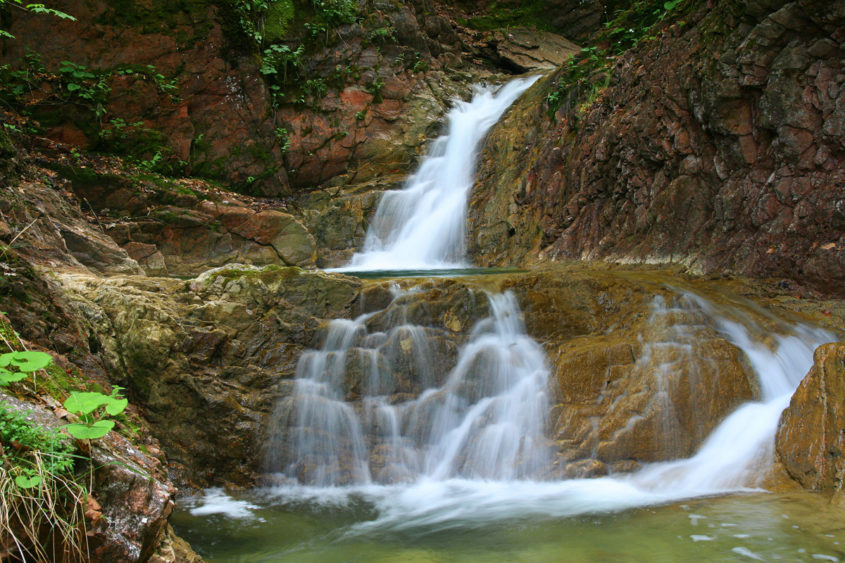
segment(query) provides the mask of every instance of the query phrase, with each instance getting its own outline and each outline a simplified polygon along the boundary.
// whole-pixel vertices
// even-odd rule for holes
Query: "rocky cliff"
[[[687,2],[649,29],[633,48],[615,57],[611,49],[596,49],[537,84],[490,135],[482,157],[469,220],[473,256],[480,264],[514,264],[569,258],[682,263],[702,272],[733,271],[750,275],[793,278],[842,296],[845,277],[845,201],[843,105],[845,100],[842,45],[845,3],[800,0],[792,2]]]

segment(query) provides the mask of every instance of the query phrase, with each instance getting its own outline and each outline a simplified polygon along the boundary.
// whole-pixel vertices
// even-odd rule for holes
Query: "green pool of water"
[[[845,511],[811,494],[747,494],[689,500],[669,505],[628,510],[609,514],[594,514],[562,518],[544,517],[516,518],[477,525],[467,522],[463,525],[436,528],[414,527],[406,530],[362,529],[361,524],[378,518],[372,505],[354,497],[333,501],[285,500],[255,492],[232,498],[229,503],[249,503],[251,508],[242,512],[249,517],[235,518],[222,514],[192,515],[201,503],[184,502],[172,519],[176,532],[190,542],[199,553],[212,562],[294,561],[299,562],[550,562],[567,561],[590,562],[758,561],[845,561]]]

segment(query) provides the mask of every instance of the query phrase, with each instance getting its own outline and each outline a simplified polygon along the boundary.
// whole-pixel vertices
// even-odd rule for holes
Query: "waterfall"
[[[525,333],[515,296],[508,293],[488,296],[490,314],[476,323],[449,370],[438,375],[429,371],[436,355],[433,349],[437,336],[431,327],[404,323],[405,314],[388,314],[395,322],[382,332],[369,326],[386,312],[369,313],[351,321],[333,321],[322,349],[303,355],[294,396],[280,405],[277,416],[285,445],[271,470],[283,472],[287,482],[272,493],[282,497],[336,503],[339,490],[349,498],[362,498],[374,506],[378,518],[355,525],[349,533],[366,533],[373,530],[438,529],[481,526],[490,521],[542,515],[554,517],[621,510],[701,496],[754,489],[771,463],[778,420],[792,393],[812,364],[813,349],[835,337],[824,330],[778,323],[775,331],[760,326],[742,311],[714,305],[696,294],[680,293],[671,306],[656,298],[653,318],[696,318],[742,350],[759,385],[759,398],[740,406],[720,423],[691,458],[648,464],[637,472],[591,479],[556,480],[547,478],[552,457],[544,432],[550,403],[547,394],[549,372],[542,348]],[[414,389],[408,388],[397,368],[425,375]],[[413,303],[416,295],[399,292],[393,302]],[[414,396],[402,402],[394,400],[411,392]],[[681,326],[678,333],[683,338],[689,330]],[[303,488],[300,484],[316,485],[323,488]]]
[[[549,407],[546,392],[549,373],[541,347],[525,334],[516,300],[511,293],[488,295],[491,315],[476,323],[454,366],[437,386],[425,387],[420,381],[399,383],[402,367],[414,362],[413,371],[424,370],[432,360],[431,354],[413,352],[429,350],[429,341],[438,337],[424,327],[399,323],[384,332],[368,331],[367,323],[376,313],[365,314],[354,320],[333,320],[322,349],[305,353],[301,358],[292,400],[281,402],[275,418],[281,422],[281,443],[287,445],[272,458],[270,469],[284,474],[292,480],[318,486],[461,478],[508,480],[536,476],[547,467],[550,459],[544,436],[545,418]],[[417,397],[396,404],[395,395],[402,385],[414,388]]]
[[[458,101],[448,115],[448,134],[435,140],[416,173],[409,178],[401,190],[385,192],[368,230],[363,250],[353,256],[346,270],[411,270],[461,267],[465,265],[465,222],[467,199],[474,180],[476,155],[480,142],[505,111],[538,77],[513,80],[497,90],[490,87],[477,87],[475,95],[471,102]]]
[[[276,408],[266,469],[281,476],[275,495],[337,502],[338,493],[366,501],[377,511],[376,519],[355,525],[356,530],[424,528],[431,530],[479,525],[486,521],[533,515],[561,516],[617,510],[757,487],[763,470],[770,465],[779,415],[811,364],[814,347],[834,339],[832,334],[816,329],[781,325],[776,334],[757,326],[753,319],[737,310],[717,307],[698,295],[680,292],[673,306],[742,350],[759,384],[759,398],[736,409],[710,435],[691,458],[648,465],[635,473],[591,479],[549,480],[553,458],[545,431],[549,406],[549,370],[542,348],[526,335],[516,298],[510,293],[487,295],[489,314],[477,322],[451,358],[444,327],[406,321],[405,309],[415,298],[413,290],[397,291],[386,309],[330,323],[322,349],[305,352],[299,362],[293,390]],[[432,151],[402,191],[385,193],[370,229],[364,249],[354,256],[347,270],[431,269],[463,265],[464,218],[476,147],[488,129],[533,79],[510,82],[497,93],[481,88],[471,103],[459,103],[450,114],[450,134],[435,141]],[[658,355],[663,348],[689,345],[696,333],[673,321],[675,312],[657,298],[651,319],[673,324],[665,339],[644,346],[645,354]],[[658,402],[665,407],[667,440],[672,441],[672,408],[667,385],[669,372],[654,373]],[[643,357],[642,370],[651,365],[649,357]]]

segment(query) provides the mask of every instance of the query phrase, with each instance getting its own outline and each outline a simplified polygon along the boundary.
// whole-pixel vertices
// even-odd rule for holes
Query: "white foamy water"
[[[342,270],[408,270],[465,267],[465,220],[468,195],[473,183],[477,152],[480,142],[505,111],[538,77],[515,79],[497,90],[490,87],[478,88],[471,102],[458,101],[448,115],[449,125],[448,133],[434,141],[429,153],[422,162],[417,172],[408,179],[402,190],[385,192],[368,230],[364,246]]]
[[[306,352],[300,360],[294,394],[278,406],[282,449],[271,453],[268,469],[281,472],[290,479],[317,486],[354,485],[462,478],[509,480],[537,475],[549,465],[549,451],[544,435],[545,420],[549,407],[547,393],[549,371],[541,347],[525,334],[516,299],[509,293],[488,296],[491,315],[477,323],[452,368],[430,365],[435,361],[431,348],[441,338],[420,326],[401,323],[383,332],[369,332],[366,323],[374,313],[352,320],[332,321],[323,349]],[[416,382],[398,381],[396,368],[419,375]],[[396,395],[404,389],[417,391],[412,399],[396,403]],[[378,457],[377,475],[370,469],[371,459]],[[449,371],[439,379],[431,370]]]
[[[702,298],[688,295],[680,301],[710,319],[711,325],[744,352],[759,382],[761,397],[734,410],[709,436],[694,456],[681,460],[652,464],[633,474],[599,478],[550,481],[532,480],[550,459],[541,434],[548,400],[545,396],[546,363],[538,346],[524,333],[512,295],[491,296],[492,316],[480,322],[443,386],[423,392],[419,398],[402,405],[380,405],[395,412],[392,443],[411,449],[393,454],[393,459],[411,464],[396,474],[405,476],[396,481],[359,478],[342,487],[279,487],[270,492],[271,496],[336,504],[340,495],[370,502],[379,516],[374,520],[355,525],[349,533],[416,529],[435,530],[481,526],[492,521],[535,516],[557,517],[616,511],[671,502],[686,498],[755,489],[773,459],[774,438],[778,420],[792,393],[811,366],[814,347],[834,339],[831,333],[798,325],[780,335],[769,334],[769,347],[754,337],[765,332],[748,319],[727,318]],[[478,387],[476,395],[463,397],[458,390],[466,375],[465,366],[486,355],[495,360],[478,373],[491,379]],[[400,429],[419,426],[410,421],[425,404],[422,426],[430,428],[426,443]]]
[[[354,525],[348,534],[417,529],[428,531],[481,526],[488,522],[539,516],[559,517],[624,510],[699,496],[754,489],[771,462],[778,419],[793,392],[812,364],[813,349],[834,337],[825,331],[797,326],[770,335],[739,312],[718,309],[702,298],[686,294],[679,305],[742,350],[759,384],[760,397],[731,412],[690,458],[648,465],[636,473],[595,479],[542,480],[553,459],[544,434],[549,407],[547,363],[541,347],[525,334],[516,299],[509,293],[489,296],[490,315],[478,322],[450,366],[435,328],[407,323],[400,317],[372,328],[373,313],[331,323],[323,348],[306,352],[300,360],[293,392],[278,405],[274,418],[279,428],[266,464],[288,484],[263,491],[264,495],[292,502],[337,507],[362,501],[373,508],[374,518]],[[459,102],[449,116],[449,134],[435,141],[432,151],[403,190],[384,194],[363,250],[347,265],[348,270],[435,269],[464,266],[464,220],[478,143],[503,112],[534,80],[515,80],[496,93],[481,89],[471,103]],[[207,500],[209,513],[247,514],[252,507],[233,505],[215,491]],[[674,341],[655,342],[644,348],[656,354],[662,346],[686,345],[695,334],[679,324]],[[654,319],[673,316],[664,303],[656,301]],[[756,555],[741,545],[733,551],[748,558]],[[657,374],[658,387],[670,374]],[[695,534],[692,542],[711,536]]]

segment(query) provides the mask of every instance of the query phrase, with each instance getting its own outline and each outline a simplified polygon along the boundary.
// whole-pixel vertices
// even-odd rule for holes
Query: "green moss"
[[[290,25],[296,15],[294,4],[292,0],[276,0],[270,4],[265,16],[264,35],[264,41],[267,43],[272,43],[285,38],[290,28]]]
[[[48,377],[39,377],[38,381],[39,387],[47,392],[50,396],[59,401],[63,401],[67,396],[71,390],[78,390],[83,388],[80,384],[83,377],[76,368],[70,369],[70,374],[53,362],[45,370]]]

